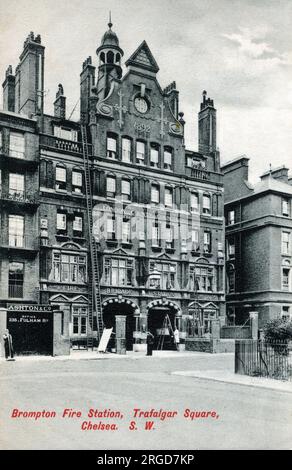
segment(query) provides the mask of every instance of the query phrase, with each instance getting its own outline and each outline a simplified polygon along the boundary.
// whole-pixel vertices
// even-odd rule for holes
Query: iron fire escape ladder
[[[100,285],[99,266],[96,243],[93,233],[92,192],[91,177],[89,157],[88,153],[87,130],[86,125],[81,124],[81,131],[84,167],[85,184],[86,198],[87,213],[88,227],[88,235],[90,256],[89,259],[89,305],[88,318],[90,327],[87,336],[87,348],[93,348],[93,336],[94,318],[96,318],[98,344],[102,335],[104,325],[103,324],[102,306],[101,304]]]

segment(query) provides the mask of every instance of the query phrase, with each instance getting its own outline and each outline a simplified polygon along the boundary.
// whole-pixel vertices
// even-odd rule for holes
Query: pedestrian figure
[[[5,356],[6,360],[12,359],[14,358],[14,354],[12,338],[11,333],[10,335],[8,328],[3,335],[4,344]]]
[[[147,331],[147,336],[146,340],[147,344],[147,356],[152,356],[153,347],[154,343],[154,335],[149,331]]]
[[[174,334],[174,339],[175,345],[177,350],[179,350],[179,344],[180,340],[179,335],[179,331],[177,327],[174,331],[173,336]]]

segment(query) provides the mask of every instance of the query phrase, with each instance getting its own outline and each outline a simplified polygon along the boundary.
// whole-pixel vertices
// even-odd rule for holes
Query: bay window
[[[53,252],[53,269],[51,279],[57,282],[72,283],[77,283],[82,284],[86,283],[86,255],[75,254],[71,253],[57,252]]]
[[[111,257],[112,258],[105,258],[104,265],[104,281],[106,285],[114,286],[118,287],[119,286],[132,286],[134,282],[134,259],[119,258],[115,258]]]

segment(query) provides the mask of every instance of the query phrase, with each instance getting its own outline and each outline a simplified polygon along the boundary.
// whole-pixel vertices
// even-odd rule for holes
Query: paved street
[[[247,449],[292,449],[292,393],[217,382],[200,378],[172,375],[172,371],[217,369],[233,370],[233,355],[221,355],[195,354],[189,357],[176,356],[167,358],[109,358],[101,360],[57,361],[18,360],[14,363],[0,362],[0,395],[1,401],[0,424],[0,447],[6,449]],[[145,430],[145,422],[153,419],[147,416],[133,419],[134,407],[144,411],[157,410],[177,411],[177,416],[163,420],[154,419],[154,429]],[[56,418],[11,418],[11,412],[16,408],[21,411],[56,411]],[[87,418],[87,411],[91,409],[120,411],[122,418]],[[195,411],[214,411],[219,415],[218,419],[211,417],[191,420],[183,416],[186,408]],[[116,424],[118,430],[80,430],[84,421],[98,424],[98,422]],[[64,407],[81,411],[82,416],[78,418],[62,418]],[[136,430],[129,430],[130,421],[135,421]]]

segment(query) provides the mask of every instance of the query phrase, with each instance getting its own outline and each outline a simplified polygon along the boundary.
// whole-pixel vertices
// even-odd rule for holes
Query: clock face
[[[143,98],[142,97],[139,97],[135,98],[135,106],[138,112],[145,114],[148,110],[148,105],[147,101]]]

